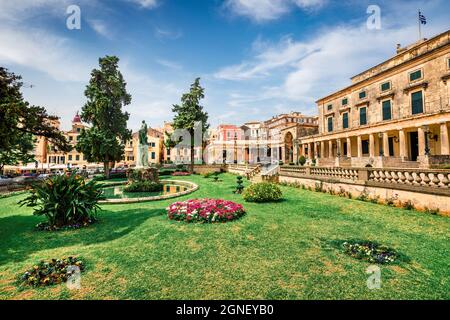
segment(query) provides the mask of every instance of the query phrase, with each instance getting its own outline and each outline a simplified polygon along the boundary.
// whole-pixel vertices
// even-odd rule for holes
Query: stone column
[[[341,156],[343,155],[341,145],[341,139],[336,139],[337,149],[337,155]]]
[[[328,143],[329,145],[329,152],[328,156],[329,158],[333,158],[333,141],[331,140],[330,139]]]
[[[351,144],[351,139],[349,136],[346,140],[347,144],[347,157],[351,158],[350,157],[352,156],[351,151],[352,151]]]
[[[318,143],[314,143],[314,157],[317,158],[318,158],[319,150],[318,151],[319,146],[318,148]]]
[[[357,148],[358,152],[357,154],[358,158],[361,158],[363,156],[362,149],[362,138],[361,136],[357,136]]]
[[[320,156],[321,158],[325,158],[325,142],[323,141],[320,142],[321,147],[321,151],[320,154],[321,152]]]
[[[400,156],[402,159],[407,158],[406,145],[406,138],[404,129],[400,129],[402,130],[399,130],[399,148]]]
[[[375,157],[375,138],[374,134],[370,134],[369,137],[369,156],[371,157]]]
[[[383,134],[383,154],[385,157],[389,157],[390,156],[389,151],[389,143],[388,134],[389,133],[385,132]]]
[[[440,124],[440,131],[441,151],[441,155],[450,155],[449,137],[448,135],[447,122],[446,124],[445,122]]]
[[[424,156],[425,154],[425,133],[423,128],[422,127],[418,127],[418,145],[419,151],[418,149],[419,156]]]

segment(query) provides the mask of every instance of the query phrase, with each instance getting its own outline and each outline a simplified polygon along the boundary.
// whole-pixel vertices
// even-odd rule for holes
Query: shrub
[[[161,176],[165,176],[170,175],[176,171],[173,169],[160,169],[158,172],[159,175]]]
[[[30,195],[18,203],[22,206],[25,205],[36,208],[32,214],[46,217],[48,222],[38,225],[38,229],[54,230],[67,227],[72,227],[76,228],[87,225],[95,221],[95,214],[98,208],[98,201],[103,199],[101,187],[94,180],[86,183],[84,179],[74,173],[68,176],[64,175],[60,175],[54,176],[44,181],[38,185],[34,185]]]
[[[379,245],[378,243],[367,241],[345,241],[342,245],[345,253],[355,258],[373,263],[386,264],[396,261],[399,256],[399,254],[394,250],[385,246]]]
[[[250,202],[257,202],[259,203],[264,202],[279,201],[282,197],[282,193],[280,188],[276,185],[272,183],[264,182],[253,184],[246,188],[243,193],[243,197],[245,201]]]
[[[127,192],[133,193],[134,192],[158,192],[163,190],[163,185],[160,183],[149,181],[134,181],[125,186],[124,191]]]
[[[230,201],[219,199],[191,199],[183,202],[176,202],[170,205],[167,209],[168,218],[172,220],[191,222],[209,223],[226,222],[237,219],[244,215],[245,211],[241,205]]]
[[[299,158],[299,164],[302,166],[304,166],[306,162],[306,159],[302,154]]]
[[[79,268],[82,273],[85,268],[83,261],[73,257],[69,257],[64,259],[53,259],[47,262],[43,261],[29,269],[28,271],[24,272],[20,278],[22,284],[29,285],[35,287],[44,286],[48,286],[61,283],[66,282],[71,274],[69,274],[68,269],[69,266],[75,266]]]
[[[402,205],[402,207],[406,210],[413,210],[414,208],[414,206],[411,200],[409,200],[405,202]]]
[[[240,194],[242,193],[244,189],[243,182],[243,177],[239,175],[238,177],[237,175],[236,183],[237,183],[235,192],[236,194]]]

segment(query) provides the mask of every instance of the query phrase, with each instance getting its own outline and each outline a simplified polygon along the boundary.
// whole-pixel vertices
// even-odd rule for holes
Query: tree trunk
[[[108,157],[107,157],[104,162],[104,170],[106,178],[107,179],[111,178],[110,177],[110,175],[109,164]]]
[[[0,174],[3,175],[4,173],[4,164],[0,164]]]

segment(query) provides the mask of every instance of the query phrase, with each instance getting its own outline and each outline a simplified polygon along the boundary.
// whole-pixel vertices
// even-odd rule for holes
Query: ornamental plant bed
[[[85,265],[83,261],[78,258],[74,257],[69,257],[62,259],[53,259],[49,261],[42,261],[25,272],[20,276],[20,283],[23,285],[28,285],[34,287],[49,286],[62,283],[67,281],[71,274],[69,268],[69,266],[79,267],[81,273],[85,270]]]
[[[357,259],[364,260],[372,263],[383,264],[390,264],[398,261],[401,255],[395,250],[386,246],[379,244],[375,242],[351,240],[353,241],[345,241],[341,244],[343,249],[346,254]]]
[[[229,201],[221,199],[191,199],[186,201],[173,203],[166,209],[168,214],[169,219],[174,220],[190,222],[207,223],[227,222],[238,219],[244,215],[245,211],[242,205]]]

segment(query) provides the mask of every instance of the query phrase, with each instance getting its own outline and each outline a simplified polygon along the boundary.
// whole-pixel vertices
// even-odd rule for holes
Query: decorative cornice
[[[410,85],[402,90],[404,93],[408,93],[413,90],[420,88],[422,88],[426,89],[428,86],[428,82],[424,81],[416,84]]]
[[[395,96],[395,92],[387,92],[389,93],[382,94],[378,96],[376,97],[378,98],[376,98],[378,102],[381,100],[383,100],[387,98],[393,98]]]
[[[363,102],[362,102],[355,104],[355,107],[359,107],[357,108],[364,106],[369,106],[370,102],[369,104],[369,101],[365,101]]]

